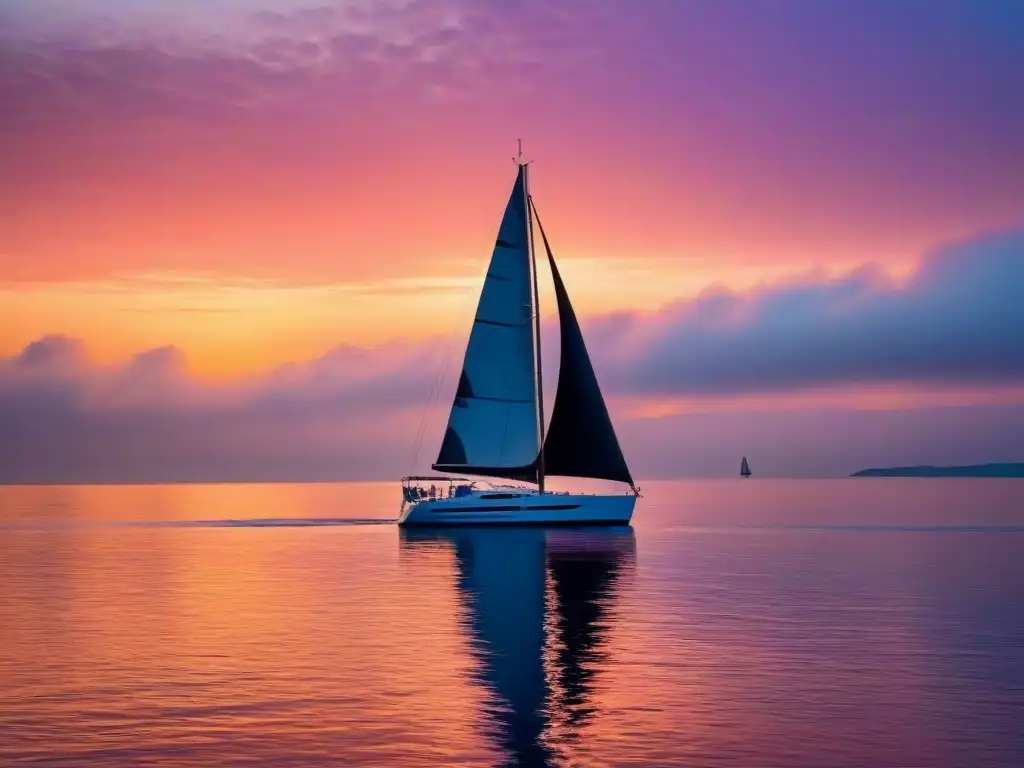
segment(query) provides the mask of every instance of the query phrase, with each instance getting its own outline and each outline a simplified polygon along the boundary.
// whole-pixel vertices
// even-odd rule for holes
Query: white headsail
[[[502,220],[480,298],[447,428],[435,467],[439,470],[501,476],[505,474],[526,478],[538,455],[537,382],[535,366],[530,231],[525,182],[525,166],[521,166]]]

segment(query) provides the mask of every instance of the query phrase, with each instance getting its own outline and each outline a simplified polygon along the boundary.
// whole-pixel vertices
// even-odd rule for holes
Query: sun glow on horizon
[[[282,364],[315,358],[342,343],[368,347],[399,341],[408,342],[466,332],[478,299],[487,257],[448,259],[437,264],[438,273],[342,282],[289,281],[204,271],[140,273],[84,281],[9,283],[0,289],[0,355],[14,356],[30,342],[50,333],[68,333],[83,339],[98,363],[113,364],[147,349],[171,345],[184,351],[191,373],[200,378],[221,380],[266,372]],[[786,279],[802,266],[778,262],[768,267],[734,267],[715,270],[713,256],[607,258],[581,257],[555,254],[577,312],[584,318],[613,314],[654,312],[670,304],[693,299],[711,286],[742,292]],[[554,318],[555,297],[547,264],[538,255],[542,316]],[[809,268],[816,276],[842,274],[856,265],[832,264],[828,270]],[[911,273],[912,269],[895,267],[888,272],[895,278]]]

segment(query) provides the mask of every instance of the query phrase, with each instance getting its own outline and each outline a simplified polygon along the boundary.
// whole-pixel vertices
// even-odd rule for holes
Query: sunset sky
[[[515,139],[523,138],[536,202],[579,314],[628,459],[637,476],[734,474],[745,452],[757,474],[840,475],[870,464],[1024,460],[1024,4],[1015,0],[637,0],[633,2],[498,0],[0,0],[0,432],[0,481],[390,477],[427,466],[436,453],[481,281],[514,175]],[[428,419],[419,456],[414,441],[425,407]],[[542,292],[545,323],[553,321],[553,299]]]

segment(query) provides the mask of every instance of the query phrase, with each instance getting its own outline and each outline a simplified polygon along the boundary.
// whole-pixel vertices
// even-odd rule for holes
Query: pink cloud
[[[168,25],[155,37],[136,19],[162,19],[182,3],[128,3],[88,2],[89,16],[48,35],[23,29],[26,16],[54,18],[35,3],[7,3],[0,45],[0,203],[0,275],[7,279],[56,280],[151,269],[199,269],[317,279],[435,268],[439,253],[474,254],[492,238],[497,204],[507,192],[506,159],[520,135],[537,163],[545,210],[573,240],[573,250],[599,259],[703,253],[703,265],[719,271],[737,262],[852,260],[867,252],[892,261],[946,238],[1019,220],[1021,104],[1013,50],[1000,60],[993,45],[959,48],[958,27],[940,14],[916,30],[884,3],[851,15],[848,8],[782,5],[773,13],[748,4],[618,4],[525,2],[290,3],[218,4],[196,23]],[[1011,28],[981,18],[982,30]]]

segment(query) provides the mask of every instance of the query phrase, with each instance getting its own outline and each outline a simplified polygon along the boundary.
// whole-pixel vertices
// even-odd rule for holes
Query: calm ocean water
[[[775,480],[649,483],[631,528],[596,531],[519,530],[406,532],[371,520],[397,515],[397,485],[78,487],[0,488],[0,765],[200,766],[439,765],[958,767],[1024,766],[1024,482],[983,480]]]

